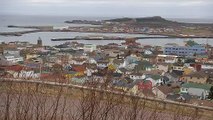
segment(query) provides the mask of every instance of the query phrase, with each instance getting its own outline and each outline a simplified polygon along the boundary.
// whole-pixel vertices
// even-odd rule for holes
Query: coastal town
[[[213,120],[213,13],[213,0],[1,0],[0,15],[0,120]]]
[[[104,45],[85,44],[74,41],[64,43],[59,45],[52,46],[42,45],[42,38],[39,37],[36,44],[18,41],[10,42],[2,42],[0,45],[0,72],[1,80],[16,79],[52,82],[77,85],[92,88],[97,88],[105,90],[118,92],[136,96],[147,97],[186,103],[201,106],[213,107],[213,102],[210,100],[213,99],[213,47],[208,44],[199,44],[192,40],[185,41],[185,45],[182,46],[175,43],[165,43],[165,46],[158,46],[144,45],[137,42],[137,39],[133,38],[126,38],[121,44],[111,43]]]

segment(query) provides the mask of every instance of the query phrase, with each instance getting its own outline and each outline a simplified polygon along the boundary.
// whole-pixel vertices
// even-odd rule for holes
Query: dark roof
[[[128,77],[123,78],[129,83],[131,83],[135,80],[133,80]]]
[[[173,70],[172,69],[172,74],[176,76],[177,77],[182,76],[183,75],[183,71]],[[173,75],[173,77],[174,77],[174,76]]]
[[[118,69],[122,72],[125,72],[130,71],[124,68],[120,68]]]
[[[173,92],[172,88],[165,85],[161,86],[156,87],[162,92],[167,95],[168,94]]]
[[[136,73],[134,72],[129,75],[141,76],[144,74],[142,73]]]
[[[121,59],[114,59],[113,62],[115,64],[119,64],[123,63],[123,60]]]
[[[194,72],[188,75],[184,75],[186,76],[191,77],[196,77],[203,78],[208,77],[205,73],[201,72]]]
[[[140,91],[142,92],[144,96],[149,97],[155,97],[155,95],[152,91],[152,90],[145,89],[145,90]]]
[[[213,78],[213,69],[210,69],[201,71],[202,72],[209,76],[211,78]]]
[[[190,101],[192,97],[188,94],[184,93],[185,94],[171,94],[167,95],[167,97],[166,98],[173,101],[183,101],[181,100],[186,101]]]
[[[113,85],[116,86],[123,87],[132,88],[133,86],[133,84],[131,83],[126,82],[128,81],[120,80],[115,80],[114,82],[113,80]]]
[[[121,77],[123,75],[119,73],[113,73],[112,76],[115,77]]]

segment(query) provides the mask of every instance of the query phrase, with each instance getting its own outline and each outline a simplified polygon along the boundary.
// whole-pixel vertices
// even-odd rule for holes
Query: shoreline
[[[138,32],[131,33],[125,32],[108,32],[100,31],[102,32],[94,31],[81,31],[65,30],[57,30],[59,29],[51,30],[44,30],[39,29],[35,30],[24,31],[12,32],[0,32],[0,36],[6,36],[4,37],[13,36],[21,36],[25,34],[35,33],[44,32],[70,32],[85,33],[102,33],[117,34],[136,34],[151,35],[155,35],[157,36],[149,37],[135,37],[138,39],[150,39],[157,38],[155,39],[162,38],[213,38],[213,36],[183,36],[177,35],[161,34],[150,33]],[[108,40],[107,38],[106,40]]]
[[[128,32],[114,31],[110,31],[92,30],[80,30],[79,27],[71,27],[75,29],[54,29],[54,27],[52,26],[23,26],[9,25],[6,27],[11,28],[19,28],[23,29],[23,30],[24,31],[5,32],[0,32],[0,36],[21,36],[25,34],[33,33],[44,32],[70,32],[87,33],[101,33],[118,34],[137,34],[150,35],[154,35],[153,38],[155,37],[156,38],[174,38],[213,38],[213,35],[186,35],[170,33],[158,33],[140,32]],[[35,30],[24,30],[24,29],[28,28],[33,29]],[[153,37],[145,37],[148,38],[148,39]],[[139,38],[142,39],[144,38]],[[106,40],[108,40],[107,38]]]
[[[116,38],[109,38],[97,39],[99,38],[93,39],[88,37],[87,39],[87,37],[83,38],[79,38],[73,37],[75,38],[52,38],[51,41],[66,41],[81,40],[95,40],[99,41],[106,40],[125,40],[129,38],[130,38],[130,37]],[[166,37],[131,37],[133,39],[137,39],[135,40],[142,39],[166,39],[177,38],[178,40],[178,38],[182,39],[186,37],[170,37],[164,36]],[[202,37],[195,37],[198,38],[204,38]]]

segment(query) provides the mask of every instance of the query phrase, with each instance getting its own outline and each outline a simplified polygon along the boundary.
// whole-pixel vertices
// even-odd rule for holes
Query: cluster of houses
[[[67,30],[72,31],[91,32],[108,32],[121,33],[119,32],[128,33],[147,33],[151,34],[152,32],[152,34],[165,33],[172,33],[176,32],[176,30],[172,28],[158,28],[142,27],[137,27],[133,26],[129,27],[131,26],[124,24],[120,24],[118,25],[113,25],[113,27],[111,27],[107,25],[109,27],[99,27],[101,26],[97,27],[96,26],[94,27],[70,27],[56,28],[54,29]]]
[[[100,45],[84,44],[76,42],[68,42],[55,46],[42,46],[42,42],[40,38],[37,44],[31,44],[27,42],[18,42],[2,43],[0,46],[0,72],[1,78],[7,77],[11,78],[40,80],[61,82],[71,84],[75,84],[106,89],[145,97],[153,97],[161,99],[165,99],[174,101],[187,102],[195,104],[200,104],[209,106],[213,106],[213,102],[209,101],[208,98],[210,90],[213,85],[213,70],[212,47],[209,45],[204,46],[200,44],[199,51],[191,45],[187,45],[193,41],[189,41],[185,46],[178,47],[173,44],[167,45],[166,47],[143,45],[137,43],[135,39],[128,39],[121,44],[111,43],[107,45]],[[186,51],[192,53],[190,54],[184,55]],[[179,47],[181,52],[179,55]]]

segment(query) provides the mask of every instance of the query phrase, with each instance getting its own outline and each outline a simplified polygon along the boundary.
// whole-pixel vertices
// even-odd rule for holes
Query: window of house
[[[181,91],[185,91],[184,87],[183,89],[182,87]]]

